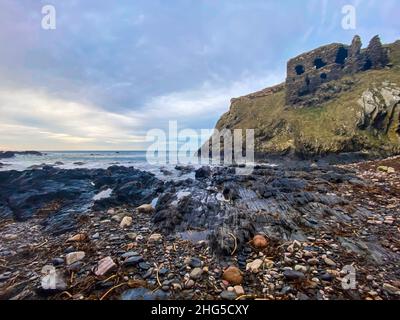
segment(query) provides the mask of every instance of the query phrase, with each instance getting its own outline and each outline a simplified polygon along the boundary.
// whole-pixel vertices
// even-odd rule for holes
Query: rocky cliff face
[[[400,154],[400,41],[388,45],[382,46],[378,37],[372,39],[367,49],[361,49],[361,40],[356,36],[350,46],[335,44],[323,47],[289,61],[288,76],[286,83],[232,100],[230,111],[223,115],[217,124],[216,129],[255,129],[255,147],[258,154],[290,154],[302,157],[307,157],[348,152],[359,152],[371,155],[383,156]],[[345,48],[347,53],[344,64],[339,67],[336,62],[327,63],[336,58],[341,47]],[[308,77],[310,81],[308,91],[303,92],[296,86],[297,81],[303,82]],[[325,54],[320,68],[312,67],[315,62],[315,55]],[[303,61],[304,75],[293,75],[300,60]],[[326,81],[322,81],[320,75],[323,70],[328,76]],[[313,82],[311,75],[320,78]],[[290,80],[292,76],[297,79]]]

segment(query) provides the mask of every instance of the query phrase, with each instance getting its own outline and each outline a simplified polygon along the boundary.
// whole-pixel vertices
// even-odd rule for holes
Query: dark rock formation
[[[0,151],[0,159],[11,158],[15,157],[17,155],[31,155],[40,156],[44,155],[40,152],[36,151],[23,151],[19,152],[15,151]]]
[[[289,105],[307,105],[312,94],[316,92],[322,85],[333,80],[337,80],[347,75],[371,69],[379,69],[385,67],[389,61],[387,51],[382,45],[378,36],[374,36],[366,50],[361,50],[361,40],[359,36],[355,36],[350,46],[344,44],[336,43],[324,46],[299,56],[290,60],[287,65],[286,94],[286,103]]]
[[[59,234],[73,229],[78,218],[90,209],[106,209],[112,206],[127,204],[137,206],[151,202],[162,188],[163,183],[149,173],[140,171],[133,168],[117,167],[111,167],[107,169],[98,169],[94,170],[84,169],[69,170],[47,167],[42,170],[29,170],[21,172],[13,171],[0,172],[0,218],[12,218],[18,221],[26,220],[36,215],[45,215],[44,225],[48,231],[54,234]],[[113,189],[110,197],[95,201],[93,196],[107,189]]]

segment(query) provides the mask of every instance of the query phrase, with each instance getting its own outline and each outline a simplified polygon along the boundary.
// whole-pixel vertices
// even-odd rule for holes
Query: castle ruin
[[[290,60],[287,65],[286,94],[286,103],[289,105],[301,105],[308,100],[309,96],[314,93],[325,83],[342,78],[343,76],[373,69],[383,69],[389,62],[387,51],[382,45],[379,36],[373,37],[366,49],[361,49],[362,45],[361,40],[359,36],[354,36],[351,46],[338,43],[330,44],[300,55]]]

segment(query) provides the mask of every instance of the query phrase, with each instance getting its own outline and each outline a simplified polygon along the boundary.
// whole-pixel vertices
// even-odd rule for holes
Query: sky
[[[230,99],[253,92],[284,81],[286,76],[286,62],[292,57],[325,44],[335,42],[350,43],[355,34],[360,35],[365,47],[374,35],[379,34],[384,44],[400,39],[400,1],[396,0],[203,0],[51,0],[0,0],[0,150],[143,150],[147,147],[146,134],[151,129],[167,130],[169,121],[177,121],[179,130],[188,128],[196,131],[213,128],[221,115],[229,110]],[[342,28],[342,7],[351,4],[356,10],[356,29]],[[43,13],[42,7],[51,4],[56,10],[55,29],[46,30],[42,26]]]

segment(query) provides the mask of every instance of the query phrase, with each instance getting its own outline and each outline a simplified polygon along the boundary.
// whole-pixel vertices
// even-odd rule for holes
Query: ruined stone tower
[[[379,36],[375,36],[370,42],[368,47],[363,50],[361,40],[359,36],[355,36],[350,46],[344,44],[336,43],[324,46],[304,54],[298,56],[290,60],[287,65],[286,94],[286,101],[287,105],[302,105],[325,83],[342,78],[343,76],[372,69],[377,69],[384,68],[388,62],[388,57],[386,49],[382,45]]]

